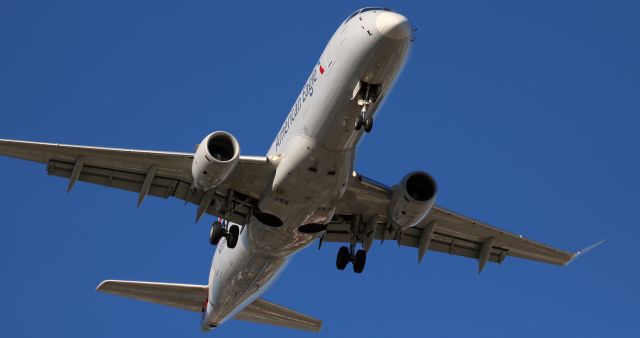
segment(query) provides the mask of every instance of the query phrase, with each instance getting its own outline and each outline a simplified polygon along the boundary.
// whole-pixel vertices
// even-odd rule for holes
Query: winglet
[[[567,266],[579,257],[582,256],[592,250],[603,244],[608,240],[604,239],[591,245],[575,253],[570,260],[563,265]]]

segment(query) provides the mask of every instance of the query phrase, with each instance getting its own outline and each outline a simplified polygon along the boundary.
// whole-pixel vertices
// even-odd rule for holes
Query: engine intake
[[[431,210],[435,202],[437,190],[437,185],[434,179],[428,174],[424,172],[412,172],[404,177],[402,181],[393,188],[393,195],[389,207],[389,213],[394,223],[402,229],[415,226],[425,218]]]
[[[236,139],[232,134],[222,131],[217,131],[206,136],[198,146],[193,160],[192,169],[192,173],[195,187],[205,190],[213,188],[224,182],[233,171],[239,160],[239,145]]]

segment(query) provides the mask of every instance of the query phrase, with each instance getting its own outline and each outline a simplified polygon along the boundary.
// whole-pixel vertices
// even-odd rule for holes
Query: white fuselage
[[[259,204],[259,210],[279,217],[283,225],[275,228],[258,221],[242,226],[239,241],[234,249],[227,248],[224,237],[219,243],[214,256],[209,278],[209,297],[202,325],[205,330],[218,326],[248,305],[267,289],[292,255],[308,245],[322,233],[301,233],[297,228],[305,224],[327,224],[333,216],[336,204],[343,195],[352,172],[356,146],[364,133],[363,129],[355,130],[354,125],[363,107],[357,103],[361,95],[356,90],[370,84],[378,87],[377,99],[367,108],[366,117],[372,117],[391,88],[408,55],[411,42],[411,28],[407,20],[399,14],[383,10],[369,10],[350,17],[338,29],[330,40],[294,104],[267,155],[277,167],[271,188],[263,194]]]

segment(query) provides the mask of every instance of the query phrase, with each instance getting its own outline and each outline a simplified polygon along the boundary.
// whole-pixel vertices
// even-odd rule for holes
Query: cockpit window
[[[372,11],[380,10],[381,11],[389,11],[393,12],[390,8],[378,7],[367,7],[360,9],[355,12],[348,17],[345,21],[345,22],[348,21],[355,16],[365,12]]]

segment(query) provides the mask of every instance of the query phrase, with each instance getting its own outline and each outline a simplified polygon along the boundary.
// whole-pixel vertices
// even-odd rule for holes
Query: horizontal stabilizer
[[[234,319],[285,327],[316,332],[320,331],[322,325],[322,321],[316,319],[286,308],[277,304],[259,298],[239,312]]]
[[[162,283],[131,281],[105,280],[95,290],[103,292],[149,302],[165,305],[196,312],[201,312],[208,296],[208,286],[182,284]]]

